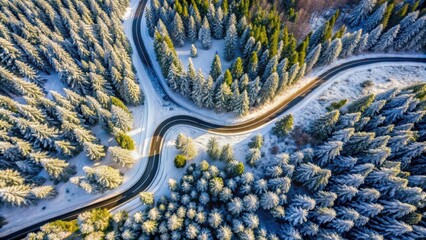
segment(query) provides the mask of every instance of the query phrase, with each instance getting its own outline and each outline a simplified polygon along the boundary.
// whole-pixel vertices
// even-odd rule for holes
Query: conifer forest
[[[150,239],[247,240],[341,240],[417,240],[426,239],[426,0],[45,0],[0,0],[0,239],[56,240],[61,239],[114,240]]]

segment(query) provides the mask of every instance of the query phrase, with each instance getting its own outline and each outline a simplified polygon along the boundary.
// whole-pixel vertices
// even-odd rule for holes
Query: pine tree
[[[340,53],[339,57],[342,58],[348,57],[352,55],[354,50],[356,47],[357,46],[362,34],[362,30],[360,30],[351,34],[345,34],[342,39],[342,50]]]
[[[251,56],[250,57],[247,69],[247,72],[250,79],[253,80],[258,76],[258,59],[257,52],[252,52]]]
[[[331,177],[331,171],[327,169],[322,169],[318,166],[314,164],[310,163],[306,163],[308,164],[302,164],[298,167],[297,167],[295,172],[294,179],[299,182],[302,183],[311,190],[316,190],[320,189],[320,190],[326,186],[330,177]]]
[[[374,47],[373,50],[378,51],[386,51],[391,47],[393,46],[394,42],[395,39],[399,31],[399,25],[396,25],[390,29],[381,36],[379,40]]]
[[[365,50],[370,50],[378,41],[382,33],[383,29],[383,25],[381,23],[379,26],[374,29],[369,33],[368,42],[366,46]]]
[[[244,72],[243,62],[241,58],[239,57],[238,57],[232,66],[232,75],[234,79],[239,79],[243,76]]]
[[[229,107],[229,103],[231,98],[232,93],[230,88],[228,84],[225,82],[224,82],[218,86],[217,91],[215,94],[215,107],[217,111],[222,112],[220,111],[224,111]]]
[[[93,168],[89,167],[83,167],[83,170],[86,174],[86,178],[90,181],[96,184],[101,188],[110,189],[116,188],[117,187],[122,183],[123,179],[119,171],[108,166],[101,165]]]
[[[197,47],[196,49],[195,45],[191,44],[191,48],[190,55],[193,59],[194,58],[198,57]]]
[[[278,86],[278,84],[279,78],[277,73],[275,72],[274,72],[267,78],[261,89],[259,93],[260,102],[263,103],[265,103],[272,100],[275,97]]]
[[[197,150],[192,138],[186,136],[180,133],[177,138],[175,142],[176,149],[180,151],[187,159],[192,159],[196,157],[198,153],[197,154]]]
[[[244,116],[248,113],[249,109],[249,101],[248,94],[246,90],[244,90],[240,95],[238,100],[239,100],[237,107],[235,108],[235,112],[240,116]]]
[[[394,45],[394,49],[399,50],[401,49],[408,44],[410,40],[414,38],[420,32],[424,33],[424,29],[426,26],[426,17],[422,17],[417,20],[409,27],[406,28],[404,32],[401,32],[396,40]],[[395,34],[398,34],[398,30],[397,33]]]
[[[219,7],[216,13],[216,15],[212,20],[212,29],[213,35],[215,39],[222,39],[224,30],[223,23],[224,17],[222,9]]]
[[[105,151],[104,146],[97,144],[89,142],[83,142],[84,150],[89,158],[94,161],[97,161],[101,159],[105,156]]]
[[[228,163],[234,160],[234,155],[232,147],[230,144],[226,144],[222,149],[221,151],[220,160]]]
[[[203,23],[200,29],[199,33],[199,37],[198,37],[201,42],[203,49],[210,49],[211,45],[211,35],[209,23],[206,17],[204,17]]]
[[[317,46],[310,51],[306,58],[307,70],[305,71],[310,72],[317,62],[320,56],[322,47],[321,48],[321,44],[318,44]]]
[[[248,94],[250,102],[250,106],[254,106],[254,105],[259,103],[260,100],[259,95],[260,92],[262,87],[260,82],[260,78],[258,76],[257,78],[249,83]]]
[[[227,30],[225,40],[225,49],[224,47],[225,55],[225,59],[228,61],[234,58],[235,56],[236,51],[237,47],[237,37],[238,37],[235,25],[231,24]]]
[[[340,53],[342,50],[342,43],[341,39],[336,39],[332,41],[326,51],[321,54],[321,64],[324,65],[328,65],[335,61],[338,57]]]
[[[131,115],[123,110],[123,109],[113,105],[112,107],[111,105],[111,121],[114,126],[124,131],[129,131],[133,126],[133,120]]]
[[[370,32],[372,30],[377,27],[382,20],[386,11],[388,4],[387,2],[384,3],[379,6],[364,22],[364,28],[366,32]]]
[[[190,16],[189,19],[187,26],[187,35],[191,43],[194,43],[197,39],[197,27],[193,16]]]
[[[266,66],[261,79],[263,82],[267,80],[266,79],[273,73],[276,72],[278,64],[278,56],[275,56],[271,58]]]
[[[350,26],[356,26],[361,22],[365,20],[373,8],[376,2],[375,0],[361,0],[360,2],[351,12],[346,18],[346,22],[348,22]]]
[[[289,134],[293,128],[294,122],[293,116],[292,114],[288,114],[277,121],[272,129],[272,133],[277,136],[279,137],[283,137]]]
[[[326,114],[315,121],[312,125],[312,129],[311,129],[314,135],[321,139],[325,139],[326,138],[331,134],[333,129],[339,118],[340,114],[338,110],[334,110]]]
[[[207,152],[209,156],[212,160],[219,160],[221,152],[221,150],[216,139],[217,138],[212,137],[211,139],[210,137],[207,147]]]
[[[256,162],[261,158],[261,153],[259,149],[257,148],[253,148],[249,149],[249,152],[246,157],[247,163],[251,166],[255,166]]]
[[[192,80],[192,86],[193,86],[191,94],[192,94],[191,98],[198,107],[200,107],[204,106],[204,93],[206,86],[204,76],[201,70],[198,72],[195,77],[195,72],[193,78],[195,79]]]
[[[220,58],[218,55],[219,54],[216,54],[212,63],[211,66],[209,75],[214,79],[212,80],[217,80],[218,77],[222,74],[222,70]]]
[[[388,26],[389,19],[390,19],[394,8],[394,4],[392,3],[387,6],[389,7],[387,7],[382,19],[381,24],[382,24],[384,29],[386,29]]]
[[[121,167],[125,167],[129,168],[130,167],[134,164],[135,160],[132,156],[132,152],[129,150],[124,149],[119,147],[109,147],[108,150],[108,152],[112,158],[112,161],[117,164],[121,166]]]

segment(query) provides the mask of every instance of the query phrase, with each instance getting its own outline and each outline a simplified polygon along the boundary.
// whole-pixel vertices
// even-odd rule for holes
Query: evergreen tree
[[[109,147],[108,149],[108,153],[111,155],[112,159],[113,162],[116,163],[122,167],[130,167],[134,164],[135,160],[132,156],[131,151],[118,147]]]
[[[211,33],[209,23],[206,17],[204,17],[203,23],[199,31],[199,37],[198,37],[201,42],[203,49],[210,49],[211,45]]]
[[[362,30],[360,30],[351,34],[345,34],[342,39],[342,50],[340,53],[339,57],[342,58],[348,57],[352,55],[356,46],[357,46],[362,34]]]
[[[217,138],[212,137],[211,139],[210,137],[207,147],[207,152],[209,156],[212,160],[219,160],[221,154],[221,150],[216,139]]]
[[[228,84],[225,82],[224,81],[221,85],[220,83],[217,91],[215,94],[215,107],[217,111],[224,111],[229,107],[229,103],[231,98],[232,93],[230,88]]]
[[[381,36],[379,40],[374,47],[373,50],[378,51],[386,51],[391,47],[393,46],[394,42],[395,39],[399,31],[399,25],[396,25],[390,29]]]
[[[193,59],[194,58],[198,57],[197,47],[196,49],[195,45],[191,44],[191,48],[190,55]]]
[[[321,54],[321,64],[324,65],[328,65],[335,61],[338,57],[340,53],[342,50],[342,43],[341,39],[336,39],[332,41],[326,51]]]
[[[187,26],[187,35],[191,43],[194,43],[197,39],[197,27],[193,16],[190,16],[189,19]]]
[[[225,49],[224,47],[225,55],[225,59],[228,61],[234,58],[237,47],[237,37],[238,37],[235,25],[231,24],[227,30],[225,40]]]
[[[322,47],[321,48],[321,44],[318,44],[317,46],[310,51],[306,58],[307,70],[307,72],[310,72],[317,62],[320,56]]]
[[[358,24],[366,19],[368,15],[372,10],[376,2],[375,0],[361,0],[357,6],[355,6],[355,7],[345,19],[346,22],[351,26],[357,26]]]
[[[322,169],[318,166],[314,164],[310,163],[306,163],[308,164],[302,164],[297,168],[296,169],[294,177],[295,180],[303,184],[311,190],[316,190],[320,189],[320,190],[326,186],[330,177],[331,177],[331,171],[327,169]]]
[[[385,3],[381,4],[366,20],[364,23],[364,28],[367,33],[377,27],[382,20],[386,11],[388,4],[386,1]]]
[[[249,83],[248,93],[250,104],[250,106],[254,106],[255,104],[259,103],[260,97],[259,99],[259,94],[261,90],[261,86],[260,79],[258,76],[256,79]]]
[[[249,109],[249,99],[248,94],[246,90],[244,90],[240,95],[238,99],[238,104],[234,111],[240,116],[244,116],[248,113]]]
[[[314,135],[321,139],[325,139],[326,138],[331,134],[333,129],[339,118],[340,114],[338,110],[335,110],[328,113],[321,117],[312,124],[312,131]]]
[[[409,27],[406,28],[404,32],[401,32],[396,40],[394,45],[394,49],[399,50],[401,49],[408,44],[411,39],[412,39],[421,32],[424,33],[424,29],[426,26],[426,17],[422,17],[417,20]],[[399,30],[395,33],[398,34]]]
[[[222,70],[220,58],[218,55],[219,54],[216,54],[214,59],[211,65],[210,71],[209,75],[215,80],[222,74]]]
[[[293,128],[294,123],[293,116],[290,114],[285,116],[284,117],[277,121],[272,129],[272,133],[279,137],[283,137],[289,134]]]
[[[267,78],[261,89],[259,93],[260,102],[263,103],[265,103],[272,100],[275,97],[278,86],[278,84],[279,78],[277,73],[275,72],[274,72]]]
[[[175,145],[177,150],[178,150],[188,159],[192,159],[196,157],[198,153],[194,143],[192,139],[180,133],[175,141]]]
[[[387,6],[389,7],[387,7],[383,17],[382,20],[381,24],[382,24],[384,29],[386,29],[388,26],[389,19],[390,19],[394,8],[394,4],[392,3]]]
[[[232,75],[234,79],[239,79],[243,76],[244,72],[243,62],[241,58],[239,56],[234,63],[232,67]]]
[[[378,41],[382,33],[383,29],[383,25],[381,23],[379,26],[372,30],[369,34],[368,41],[365,49],[368,50],[372,48]]]
[[[256,52],[252,52],[251,57],[250,57],[247,69],[247,72],[250,79],[253,80],[258,76],[258,57]]]

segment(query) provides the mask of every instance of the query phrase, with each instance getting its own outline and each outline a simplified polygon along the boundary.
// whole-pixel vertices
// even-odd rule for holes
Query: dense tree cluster
[[[190,99],[199,107],[214,109],[219,112],[232,111],[241,116],[247,114],[250,108],[270,102],[286,88],[290,87],[314,67],[331,64],[335,60],[368,51],[417,51],[425,48],[426,30],[425,2],[407,1],[396,6],[387,2],[381,3],[371,0],[363,0],[344,16],[343,20],[357,31],[348,32],[345,25],[334,32],[336,21],[341,16],[338,10],[322,25],[298,42],[293,33],[289,32],[276,10],[266,11],[255,1],[198,1],[178,0],[171,3],[165,0],[151,0],[146,16],[148,31],[154,39],[154,46],[157,58],[169,86]],[[183,66],[174,48],[182,46],[185,41],[195,42],[199,40],[203,49],[210,49],[213,39],[225,39],[224,56],[226,61],[233,61],[231,69],[222,69],[218,54],[213,60],[209,76],[205,76],[201,71],[196,71],[191,60],[187,68]],[[295,1],[283,1],[282,5],[289,17],[294,16]],[[191,55],[196,56],[196,50],[194,46]]]
[[[377,95],[370,95],[351,102],[339,110],[334,110],[313,122],[310,132],[323,140],[319,144],[291,153],[281,153],[261,162],[255,175],[249,172],[237,176],[202,161],[198,166],[192,163],[179,181],[169,179],[170,194],[160,197],[157,202],[148,201],[147,208],[128,217],[122,211],[114,217],[94,220],[102,223],[83,221],[89,225],[80,224],[80,230],[84,236],[100,236],[106,239],[133,239],[141,237],[157,236],[161,239],[423,239],[426,233],[424,215],[426,204],[425,179],[426,121],[424,117],[426,84],[420,84],[401,89],[393,89]],[[260,135],[254,137],[248,146],[253,149],[262,147],[263,140]],[[210,144],[209,154],[217,152],[217,140],[211,139]],[[45,236],[50,232],[42,231],[28,236]],[[145,199],[152,199],[151,195],[144,193]],[[78,220],[87,218],[86,213]]]
[[[128,104],[140,104],[143,97],[133,70],[130,45],[124,34],[120,19],[129,3],[125,0],[106,1],[46,0],[30,0],[16,1],[0,0],[0,173],[0,204],[8,206],[24,206],[34,203],[39,199],[50,199],[57,193],[52,185],[67,180],[76,173],[76,168],[67,161],[82,152],[91,160],[99,161],[109,154],[115,166],[128,167],[134,162],[129,150],[118,147],[105,147],[91,130],[97,124],[115,136],[120,145],[128,149],[134,149],[134,143],[125,133],[133,127],[133,120],[131,114],[121,99]],[[119,185],[122,180],[119,171],[107,166],[100,166],[95,168],[85,167],[86,176],[83,181],[72,181],[89,190],[84,184],[93,184],[92,189],[110,189]],[[66,87],[63,94],[45,88],[45,75],[58,73],[58,78],[50,81],[61,81]],[[46,175],[52,182],[46,183]]]
[[[93,96],[104,105],[108,100],[108,96],[118,96],[126,102],[132,104],[140,104],[143,97],[133,70],[130,55],[132,50],[122,28],[121,19],[129,3],[129,0],[101,1],[78,1],[74,0],[66,1],[34,0],[12,1],[2,0],[0,10],[0,54],[2,58],[0,70],[2,78],[1,85],[3,91],[25,95],[40,96],[43,80],[41,73],[57,72],[61,81],[71,89],[79,94]]]

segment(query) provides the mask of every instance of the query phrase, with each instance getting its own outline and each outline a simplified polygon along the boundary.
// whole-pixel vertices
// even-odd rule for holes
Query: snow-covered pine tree
[[[367,46],[369,37],[369,33],[364,33],[361,37],[358,43],[353,52],[356,55],[360,54],[365,51]]]
[[[185,32],[184,25],[180,16],[178,13],[176,13],[173,21],[171,24],[171,35],[172,39],[176,45],[176,46],[181,47],[184,45],[185,37]]]
[[[396,25],[390,29],[381,36],[379,40],[376,44],[373,49],[374,51],[378,51],[383,52],[388,50],[394,45],[394,41],[399,31],[399,25]]]
[[[268,77],[273,73],[277,71],[278,61],[278,57],[277,55],[271,58],[266,66],[261,79],[262,82],[265,82]]]
[[[204,76],[201,70],[201,69],[196,73],[194,71],[194,75],[196,74],[196,75],[192,81],[192,88],[191,97],[194,102],[198,107],[202,107],[204,104],[203,93],[204,95],[205,82]]]
[[[229,61],[235,57],[235,55],[237,48],[237,43],[238,37],[235,25],[233,24],[231,24],[227,30],[225,40],[225,48],[224,46],[225,58],[228,62]]]
[[[225,82],[221,83],[219,83],[219,85],[215,94],[215,107],[217,111],[222,112],[220,111],[225,111],[229,106],[230,101],[232,94],[231,90],[227,83]]]
[[[256,52],[257,52],[255,48],[256,44],[254,37],[250,36],[246,42],[245,45],[241,46],[241,48],[245,47],[244,48],[242,51],[244,59],[245,58],[249,57],[251,53]],[[242,44],[241,42],[240,45]]]
[[[221,152],[221,150],[218,143],[217,139],[215,137],[211,137],[213,138],[210,138],[207,146],[207,153],[209,157],[213,160],[219,160]]]
[[[224,17],[222,9],[219,7],[214,18],[213,20],[212,18],[212,29],[213,37],[216,39],[222,39],[223,37],[224,30],[223,23]]]
[[[211,32],[209,23],[206,17],[204,17],[203,23],[199,31],[199,36],[198,38],[201,42],[203,49],[210,49],[211,45]]]
[[[321,48],[321,44],[319,44],[309,52],[307,56],[305,61],[307,65],[306,70],[308,72],[310,72],[317,62],[320,56],[322,47]]]
[[[272,100],[275,97],[278,85],[279,77],[277,73],[275,72],[273,72],[266,80],[261,89],[259,93],[260,104],[261,102],[262,104]]]
[[[259,103],[260,100],[259,95],[260,92],[262,88],[262,84],[260,83],[260,79],[258,76],[257,78],[249,83],[248,90],[248,94],[250,102],[250,106],[254,106],[254,105]]]
[[[346,16],[345,21],[351,26],[357,26],[359,23],[364,21],[368,16],[372,10],[376,3],[376,0],[361,0],[355,8]]]
[[[191,43],[194,43],[197,39],[197,27],[194,19],[193,16],[190,16],[189,19],[187,26],[187,36]]]
[[[354,50],[356,47],[357,46],[362,34],[362,30],[357,30],[359,31],[349,34],[349,33],[344,35],[342,39],[342,51],[341,51],[339,56],[340,58],[344,58],[348,57],[352,55]]]
[[[342,50],[342,43],[341,39],[334,39],[330,44],[330,45],[325,52],[324,51],[321,55],[320,61],[322,65],[328,65],[335,61],[338,57],[340,53]]]
[[[216,54],[211,65],[209,76],[210,75],[213,79],[215,82],[222,73],[222,68],[220,58],[218,54]]]
[[[426,16],[423,16],[415,21],[415,22],[405,29],[404,31],[400,33],[395,42],[393,46],[395,50],[401,50],[402,48],[406,47],[410,40],[414,38],[420,33],[420,34],[424,34],[424,30],[426,27]],[[398,31],[395,33],[398,34]]]
[[[388,3],[386,2],[382,4],[363,22],[365,32],[369,32],[378,26],[380,22],[381,22],[386,11],[386,10]]]
[[[108,150],[108,155],[109,153],[111,157],[113,162],[117,164],[121,167],[125,167],[129,168],[130,167],[135,163],[135,159],[132,157],[132,153],[130,150],[124,149],[120,147],[109,147]]]
[[[247,70],[248,75],[250,79],[250,80],[254,80],[258,75],[258,59],[257,52],[252,52],[252,53],[249,60]]]
[[[383,25],[381,24],[378,26],[369,33],[368,41],[366,46],[365,49],[366,50],[370,50],[378,41],[382,33],[383,29]]]
[[[248,113],[249,109],[249,99],[248,94],[246,90],[245,89],[239,97],[239,103],[235,109],[235,112],[240,116],[244,116]]]
[[[197,49],[194,44],[191,44],[191,48],[190,55],[193,59],[194,58],[198,57],[198,53]]]

